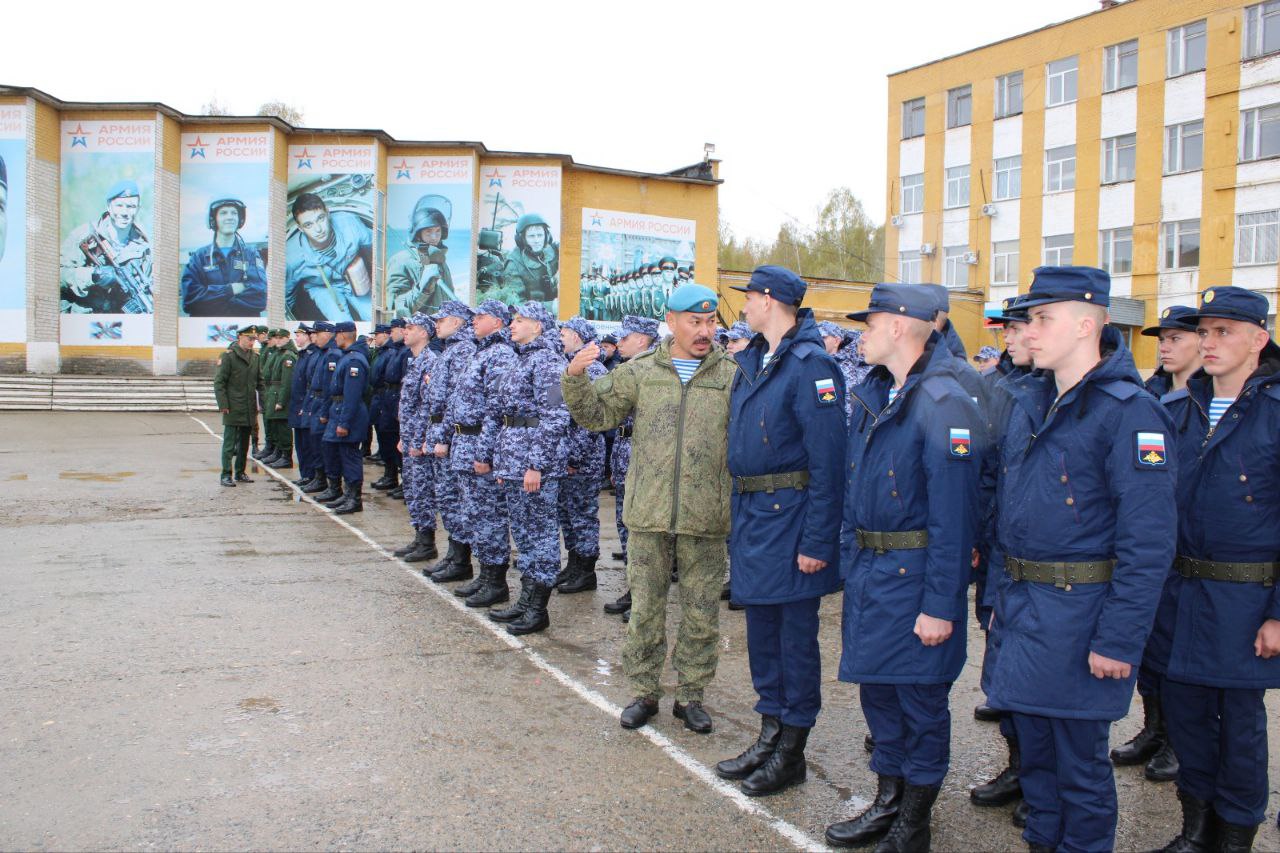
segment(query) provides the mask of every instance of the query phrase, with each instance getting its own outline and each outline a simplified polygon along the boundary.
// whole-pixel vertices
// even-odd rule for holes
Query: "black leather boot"
[[[460,580],[469,580],[475,575],[471,557],[471,546],[465,543],[458,543],[458,555],[455,561],[449,568],[432,574],[431,580],[437,583],[450,582]]]
[[[1221,848],[1215,846],[1217,841],[1217,818],[1209,802],[1192,797],[1179,789],[1177,795],[1182,811],[1182,831],[1170,843],[1161,849],[1158,853],[1207,853]]]
[[[984,703],[984,704],[975,707],[974,712],[974,716],[975,720],[983,722],[999,722],[1003,716],[1003,712],[995,709]]]
[[[779,792],[806,781],[807,769],[804,752],[810,728],[783,725],[778,745],[766,762],[743,781],[740,788],[748,796],[763,796]]]
[[[1010,823],[1016,827],[1021,828],[1026,828],[1030,808],[1025,799],[1019,801],[1013,810],[1010,816]]]
[[[254,446],[254,451],[251,455],[256,460],[261,460],[272,454],[275,449],[270,443],[266,443],[259,451],[256,444]]]
[[[1216,850],[1220,853],[1249,853],[1252,849],[1253,842],[1257,831],[1257,825],[1242,826],[1220,822],[1218,826],[1218,840]]]
[[[289,469],[293,467],[293,456],[291,452],[287,454],[279,452],[269,464],[268,467],[278,470],[283,469]]]
[[[399,557],[403,557],[418,547],[423,538],[423,531],[415,529],[415,534],[413,539],[407,544],[393,551],[394,556]]]
[[[463,602],[470,607],[485,607],[509,601],[510,597],[510,591],[507,581],[508,564],[505,562],[501,564],[481,565],[481,579],[486,582]]]
[[[929,853],[931,839],[930,821],[931,810],[939,791],[939,786],[926,786],[906,785],[899,812],[888,832],[874,849],[875,853]]]
[[[346,490],[350,486],[344,486],[340,479],[335,487],[336,493],[335,497],[323,503],[328,509],[334,509],[345,501],[345,494]],[[317,501],[321,501],[321,497],[317,496]]]
[[[507,629],[508,633],[517,636],[543,631],[549,627],[550,623],[547,608],[552,590],[551,586],[531,582],[531,590],[528,604],[520,616],[508,624]]]
[[[342,494],[340,477],[327,480],[327,485],[325,489],[313,495],[313,498],[316,502],[324,504],[337,498]]]
[[[1163,745],[1164,739],[1161,734],[1163,726],[1160,698],[1156,695],[1143,697],[1144,723],[1143,727],[1137,735],[1125,744],[1112,750],[1110,754],[1111,761],[1117,766],[1128,766],[1142,764],[1150,760]]]
[[[615,615],[621,614],[630,610],[631,606],[631,594],[628,589],[624,594],[614,601],[607,603],[603,606],[603,610],[606,614]]]
[[[873,736],[871,733],[867,733],[864,737],[864,750],[868,753],[873,753],[875,749],[875,741]]]
[[[577,552],[569,550],[566,565],[558,572],[556,581],[554,586],[557,590],[564,584],[575,580],[579,571],[579,556]]]
[[[379,491],[393,489],[397,484],[396,478],[385,473],[383,476],[376,480],[371,484],[371,488]]]
[[[302,487],[303,493],[314,495],[324,493],[329,487],[325,473],[317,473],[309,482]]]
[[[339,515],[350,514],[363,511],[362,498],[362,482],[357,482],[352,484],[348,483],[343,501],[333,509],[335,515]]]
[[[488,616],[491,620],[499,622],[511,622],[519,618],[529,604],[531,594],[533,590],[534,582],[529,577],[521,577],[521,592],[516,602],[509,607],[499,610],[490,610]]]
[[[1019,775],[1020,765],[1020,753],[1017,738],[1006,738],[1008,746],[1009,758],[1008,766],[989,782],[976,786],[970,790],[971,801],[977,806],[1001,806],[1022,797]]]
[[[257,460],[257,461],[261,467],[269,467],[279,458],[280,454],[278,450],[272,448],[272,449]]]
[[[597,590],[598,581],[596,571],[596,563],[599,555],[589,555],[577,554],[577,572],[574,577],[565,581],[558,585],[558,591],[563,594],[571,594]],[[571,551],[571,560],[574,555]]]
[[[405,498],[403,487],[403,483],[388,491],[388,497],[395,500],[404,500]]]
[[[479,571],[474,578],[464,584],[462,584],[452,590],[454,595],[465,599],[488,584],[487,570],[487,566],[481,562]]]
[[[761,715],[761,730],[757,741],[736,757],[719,762],[715,767],[715,771],[721,778],[731,780],[741,780],[746,778],[765,763],[773,753],[781,736],[782,726],[779,718],[771,715]]]
[[[291,484],[300,488],[304,487],[314,479],[314,477],[300,476],[300,477],[291,481]]]
[[[437,572],[442,572],[451,567],[457,562],[459,555],[459,551],[461,544],[451,536],[448,537],[448,548],[444,557],[437,562],[423,569],[423,574],[429,577]]]
[[[825,838],[828,844],[839,847],[863,846],[887,833],[898,813],[903,796],[905,784],[903,778],[880,775],[875,799],[870,806],[855,818],[830,825],[825,832]]]
[[[236,484],[232,477],[232,475],[228,473],[221,474],[220,484],[225,487],[236,487]]]
[[[435,541],[435,529],[427,529],[420,532],[420,538],[417,542],[415,547],[401,558],[406,562],[419,562],[438,559],[438,552]],[[429,574],[430,566],[424,570],[424,574]]]
[[[1162,714],[1159,721],[1159,735],[1162,745],[1147,763],[1144,769],[1144,777],[1150,781],[1160,783],[1176,780],[1179,768],[1179,762],[1168,739],[1165,719]]]

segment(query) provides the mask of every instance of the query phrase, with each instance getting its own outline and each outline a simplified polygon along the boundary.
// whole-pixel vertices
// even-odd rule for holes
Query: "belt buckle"
[[[1054,582],[1054,586],[1059,589],[1065,589],[1067,585],[1066,570],[1066,564],[1063,562],[1055,562],[1051,564],[1053,572]]]
[[[454,427],[455,435],[460,435],[461,433],[461,425],[459,424],[455,424]]]
[[[774,473],[765,475],[768,484],[765,490],[767,494],[774,494],[777,488],[777,484]]]

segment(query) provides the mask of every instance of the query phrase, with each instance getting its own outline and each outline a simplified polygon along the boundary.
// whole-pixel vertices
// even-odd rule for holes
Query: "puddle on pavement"
[[[89,482],[119,482],[125,478],[134,476],[136,471],[107,472],[62,471],[59,475],[59,479],[66,480],[73,480]]]
[[[247,556],[251,557],[256,556],[263,556],[256,549],[250,548],[243,548],[239,549],[228,549],[223,552],[223,556]]]
[[[242,700],[236,704],[242,710],[250,712],[270,713],[275,714],[280,712],[280,706],[278,701],[270,697],[250,697]]]

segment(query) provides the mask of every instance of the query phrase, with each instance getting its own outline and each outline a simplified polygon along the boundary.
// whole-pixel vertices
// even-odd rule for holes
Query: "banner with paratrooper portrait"
[[[0,343],[24,342],[26,338],[26,141],[27,132],[26,105],[0,105]]]
[[[386,276],[383,311],[387,317],[408,317],[418,311],[433,313],[445,302],[454,299],[470,303],[472,298],[471,263],[473,252],[474,159],[469,156],[393,156],[388,157]]]
[[[561,165],[507,165],[498,160],[480,163],[478,215],[476,302],[495,297],[512,306],[528,301],[540,301],[557,316],[560,283],[561,191]]]

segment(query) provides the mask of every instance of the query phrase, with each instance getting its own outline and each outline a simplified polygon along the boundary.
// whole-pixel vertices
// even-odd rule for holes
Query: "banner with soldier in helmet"
[[[285,298],[287,319],[306,321],[356,321],[365,332],[373,319],[374,235],[380,205],[374,179],[374,145],[290,145],[288,151],[288,193]]]
[[[471,276],[474,158],[470,156],[395,156],[387,158],[387,255],[384,310],[387,316],[407,318],[418,312],[434,313],[443,303],[454,299],[471,303]]]
[[[152,315],[154,311],[152,238],[156,158],[154,120],[93,121],[67,120],[61,123],[60,283],[61,343],[68,345],[152,345]]]
[[[267,310],[267,258],[269,231],[270,138],[266,132],[239,133],[184,133],[181,137],[181,190],[179,236],[181,277],[179,299],[179,345],[185,347],[221,347],[235,340],[235,329],[249,318],[264,317]]]
[[[553,315],[557,315],[560,280],[560,235],[561,165],[511,165],[491,161],[480,163],[479,202],[479,231],[477,241],[476,301],[493,297],[513,306],[530,300],[542,302]]]
[[[582,212],[582,245],[579,286],[580,314],[590,320],[608,322],[619,321],[627,314],[663,319],[671,291],[682,283],[694,280],[696,221],[593,208],[584,208]]]
[[[0,342],[24,342],[26,338],[26,153],[27,140],[26,105],[0,105]]]

